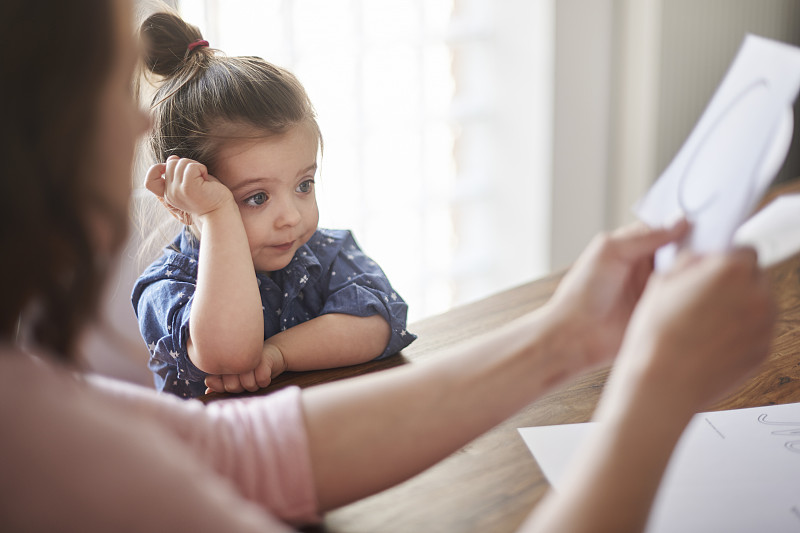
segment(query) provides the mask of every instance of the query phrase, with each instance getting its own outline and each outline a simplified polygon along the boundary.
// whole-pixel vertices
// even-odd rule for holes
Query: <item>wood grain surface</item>
[[[370,533],[383,532],[509,532],[515,530],[548,488],[548,484],[517,432],[518,427],[584,422],[589,421],[603,388],[608,369],[594,372],[528,406],[502,424],[467,445],[429,470],[395,487],[327,514],[323,524],[304,530],[311,532]],[[542,305],[554,291],[561,277],[558,273],[408,326],[420,338],[401,353],[384,360],[341,369],[282,375],[268,388],[256,394],[266,394],[292,383],[303,387],[429,359]],[[769,278],[780,311],[771,356],[755,376],[708,410],[751,407],[800,401],[800,257],[796,256],[770,269]],[[213,401],[229,397],[221,394],[209,394],[203,400]]]

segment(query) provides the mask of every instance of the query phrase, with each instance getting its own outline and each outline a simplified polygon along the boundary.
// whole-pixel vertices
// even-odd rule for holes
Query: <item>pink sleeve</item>
[[[223,400],[207,405],[195,400],[185,401],[141,387],[93,376],[90,383],[112,397],[150,418],[156,418],[164,428],[174,433],[201,461],[232,482],[243,497],[258,504],[285,521],[295,524],[317,523],[319,519],[299,388],[291,387],[264,397]]]
[[[298,522],[316,520],[316,509],[302,413],[297,389],[252,402],[232,401],[208,408],[197,402],[185,402],[142,388],[102,379],[87,379],[89,385],[58,364],[43,363],[0,345],[0,470],[4,487],[0,501],[3,530],[18,531],[222,531],[273,533],[290,530],[278,517]]]

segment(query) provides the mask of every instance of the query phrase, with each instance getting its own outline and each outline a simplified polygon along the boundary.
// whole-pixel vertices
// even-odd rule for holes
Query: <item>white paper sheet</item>
[[[734,244],[753,247],[757,252],[760,266],[769,267],[795,254],[800,248],[800,194],[790,194],[779,197],[748,220],[738,228],[734,237]]]
[[[775,533],[800,531],[800,403],[746,409],[704,413],[695,416],[685,431],[674,452],[655,500],[647,529],[648,533],[767,532]],[[550,483],[558,490],[568,463],[594,425],[590,423],[526,428],[520,428],[519,432]]]
[[[636,216],[651,226],[665,226],[684,216],[692,222],[694,228],[684,244],[697,252],[721,251],[730,248],[735,231],[748,217],[779,169],[785,158],[792,136],[792,105],[800,88],[800,48],[748,34],[732,65],[694,129],[674,159],[645,196],[635,207]],[[677,252],[677,245],[669,245],[658,251],[655,265],[660,271],[670,267]]]

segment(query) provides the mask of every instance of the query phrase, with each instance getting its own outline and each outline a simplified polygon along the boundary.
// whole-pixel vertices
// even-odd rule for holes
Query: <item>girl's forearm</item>
[[[303,399],[316,487],[322,511],[334,508],[401,482],[445,457],[580,370],[580,356],[565,349],[572,335],[567,331],[570,326],[554,324],[545,310],[528,316],[432,362],[411,364],[377,374],[313,388],[304,392]]]
[[[335,313],[322,315],[272,336],[265,342],[273,345],[279,349],[286,364],[286,370],[301,371],[347,366],[372,360],[383,353],[389,341],[391,332],[388,323],[379,315],[363,317]]]
[[[261,300],[246,234],[236,205],[231,201],[202,217],[202,243],[200,247],[197,284],[190,320],[189,356],[198,368],[212,374],[236,374],[252,370],[260,360],[263,338],[263,316]]]

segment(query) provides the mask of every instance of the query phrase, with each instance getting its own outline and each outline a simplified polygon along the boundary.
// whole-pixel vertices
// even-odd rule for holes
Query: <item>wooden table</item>
[[[559,391],[542,398],[427,471],[393,488],[329,513],[322,526],[306,529],[315,532],[359,533],[400,532],[509,532],[515,530],[548,488],[548,483],[517,432],[518,427],[585,422],[589,420],[604,386],[608,371],[602,370],[585,376]],[[554,275],[410,325],[409,330],[419,335],[419,339],[401,353],[385,360],[342,369],[282,375],[262,394],[290,384],[307,386],[433,358],[445,348],[456,346],[540,306],[549,298],[562,276]],[[780,311],[771,356],[759,373],[733,394],[719,402],[709,410],[751,407],[800,401],[800,257],[795,257],[772,268],[769,273]],[[223,395],[208,395],[205,400],[213,400]]]

